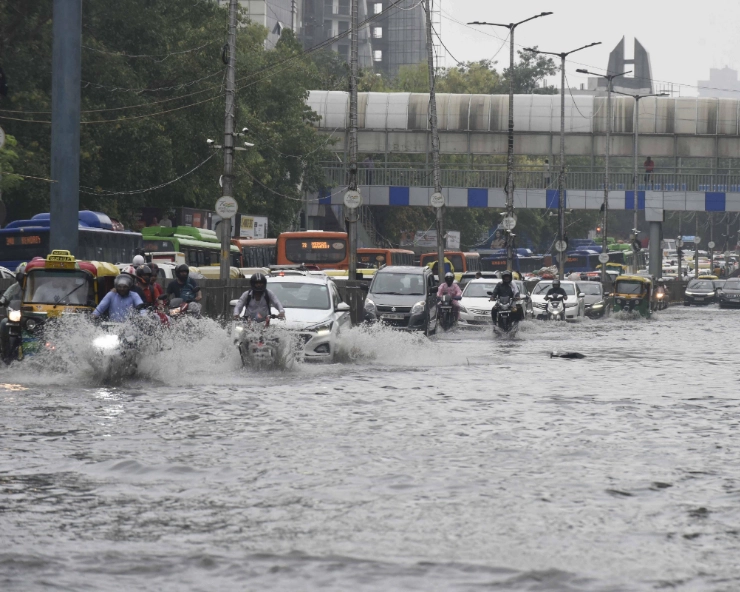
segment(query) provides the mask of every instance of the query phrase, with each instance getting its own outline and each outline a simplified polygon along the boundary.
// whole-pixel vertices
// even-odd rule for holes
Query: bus
[[[277,239],[232,239],[232,243],[238,247],[242,253],[243,267],[250,268],[262,267],[267,268],[277,264]]]
[[[415,253],[409,250],[395,249],[371,248],[359,248],[357,251],[357,269],[365,269],[378,268],[382,266],[413,266],[415,261]]]
[[[146,253],[153,256],[157,254],[167,254],[174,263],[178,253],[184,254],[186,263],[190,266],[201,267],[220,265],[221,242],[214,231],[192,227],[167,227],[154,226],[142,228],[143,246]],[[231,266],[242,267],[242,257],[239,248],[231,243]]]
[[[78,247],[75,253],[77,259],[113,263],[132,261],[134,256],[143,246],[142,235],[136,232],[113,230],[113,222],[106,214],[84,210],[79,212],[79,236]],[[21,262],[28,262],[37,257],[45,258],[50,252],[49,230],[50,218],[49,212],[36,215],[29,220],[19,220],[10,223],[0,231],[0,266],[14,270]]]
[[[277,265],[298,265],[302,264],[314,266],[318,269],[336,269],[345,270],[349,269],[349,254],[347,233],[341,232],[312,231],[281,233],[277,240]]]
[[[540,269],[544,266],[544,256],[527,253],[523,255],[515,253],[513,260],[513,270],[522,273],[529,273],[534,272]],[[505,250],[500,250],[503,252],[483,255],[481,261],[482,271],[503,271],[507,269],[507,255]]]
[[[448,259],[452,265],[456,274],[459,274],[470,271],[477,271],[481,270],[480,257],[480,253],[476,252],[444,251],[445,259]],[[420,259],[420,264],[422,267],[437,261],[437,252],[423,253]]]

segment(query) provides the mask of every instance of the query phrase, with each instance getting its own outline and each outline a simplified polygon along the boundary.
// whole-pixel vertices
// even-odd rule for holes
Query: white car
[[[339,333],[349,330],[351,323],[348,304],[344,303],[334,282],[326,276],[306,275],[287,275],[283,277],[272,277],[268,279],[267,287],[279,299],[285,310],[285,324],[276,321],[275,326],[282,326],[298,335],[306,360],[332,362],[336,353]]]
[[[582,320],[585,316],[585,296],[581,291],[577,283],[572,281],[561,281],[561,287],[566,293],[568,299],[564,301],[565,309],[565,316],[566,320]],[[552,286],[552,280],[542,280],[535,285],[531,295],[533,311],[533,315],[535,319],[545,317],[546,303],[545,297],[548,291]]]
[[[459,321],[466,324],[475,325],[492,324],[491,310],[494,304],[490,299],[488,292],[492,292],[496,285],[502,281],[499,279],[490,279],[483,278],[470,281],[464,287],[460,304],[460,314]]]

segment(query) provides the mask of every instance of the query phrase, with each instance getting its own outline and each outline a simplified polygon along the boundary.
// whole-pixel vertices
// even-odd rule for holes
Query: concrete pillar
[[[662,224],[661,222],[650,221],[649,224],[649,273],[656,279],[662,277],[662,250],[661,246]]]
[[[51,168],[51,176],[54,182],[50,184],[50,248],[68,250],[75,255],[78,249],[78,230],[80,154],[81,76],[81,42],[82,0],[53,0],[52,91]]]

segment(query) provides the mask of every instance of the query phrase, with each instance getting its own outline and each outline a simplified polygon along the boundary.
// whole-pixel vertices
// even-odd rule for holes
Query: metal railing
[[[674,171],[638,175],[639,190],[660,191],[699,191],[740,192],[740,172],[728,174]],[[388,166],[377,166],[373,169],[359,169],[358,185],[433,187],[432,166],[411,163],[405,167],[390,162]],[[456,164],[454,169],[449,166],[441,169],[442,187],[454,187],[503,188],[506,180],[505,168],[495,166],[463,168]],[[516,169],[514,173],[515,187],[523,189],[557,189],[557,170],[545,171],[539,170]],[[570,189],[591,190],[604,190],[604,172],[575,167],[567,172],[566,187]],[[348,176],[345,167],[337,162],[323,166],[327,182],[330,186],[341,186]],[[626,171],[610,172],[610,190],[633,190],[633,173]]]

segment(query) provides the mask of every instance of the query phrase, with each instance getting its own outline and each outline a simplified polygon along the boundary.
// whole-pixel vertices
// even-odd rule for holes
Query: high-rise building
[[[267,48],[273,48],[279,39],[283,28],[291,28],[299,34],[302,15],[302,0],[238,0],[240,5],[244,10],[250,21],[261,25],[267,29],[268,35],[265,44]],[[219,5],[228,7],[229,0],[217,0]]]
[[[740,83],[738,80],[738,72],[728,67],[720,69],[711,68],[710,73],[709,80],[698,81],[698,92],[700,97],[729,98],[740,98]]]
[[[314,47],[343,33],[349,31],[351,19],[350,9],[351,5],[350,0],[302,0],[303,8],[303,19],[302,38],[306,48]],[[372,68],[372,49],[368,25],[360,29],[358,40],[358,58],[360,68]],[[330,49],[339,53],[348,62],[350,57],[350,36],[347,35],[329,45]],[[368,17],[366,0],[359,0],[358,7],[358,23],[364,22]]]

